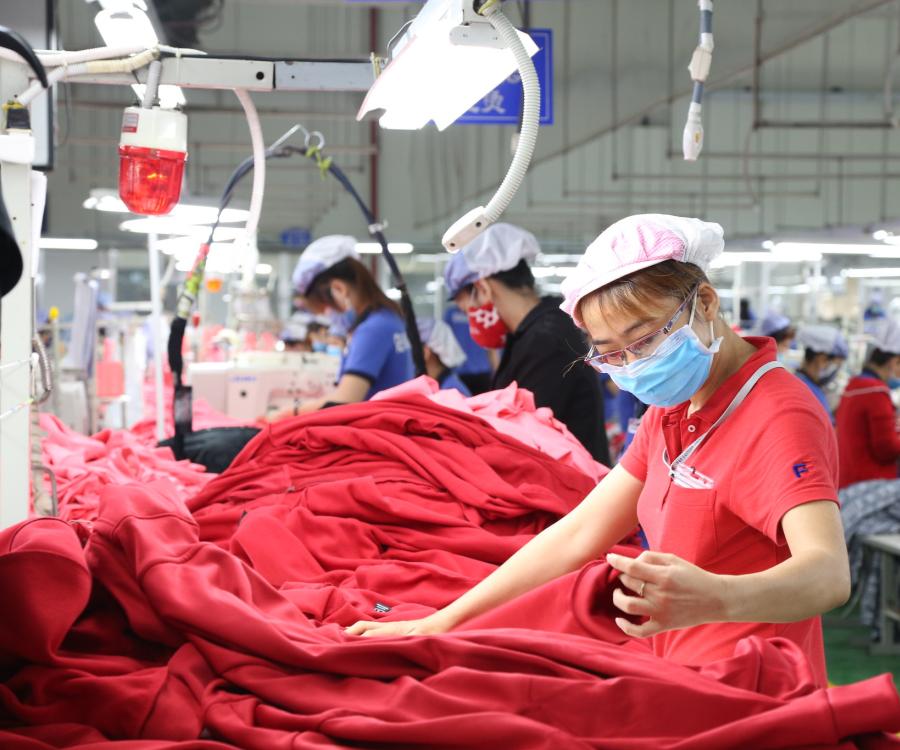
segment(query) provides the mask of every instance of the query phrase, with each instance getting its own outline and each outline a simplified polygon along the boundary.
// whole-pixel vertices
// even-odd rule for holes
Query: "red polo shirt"
[[[887,384],[875,376],[864,373],[851,379],[847,385],[836,413],[837,437],[840,455],[840,488],[862,481],[881,479],[896,479],[898,475],[897,461],[900,456],[900,436],[897,431],[896,413]]]
[[[815,501],[837,501],[838,461],[835,434],[823,409],[805,384],[782,368],[765,373],[737,410],[709,436],[688,462],[703,479],[704,488],[686,489],[672,482],[662,458],[665,447],[671,460],[712,426],[741,388],[760,366],[777,358],[772,338],[747,338],[758,351],[693,415],[687,416],[688,402],[668,409],[651,407],[643,418],[634,441],[621,461],[626,470],[645,484],[638,502],[638,517],[652,549],[677,555],[709,572],[734,575],[765,571],[791,557],[779,524],[784,514],[798,505]],[[805,651],[821,684],[825,685],[825,664],[820,619],[816,617],[790,624],[715,623],[662,633],[652,638],[655,653],[683,664],[699,665],[731,656],[737,640],[752,635],[791,638]]]

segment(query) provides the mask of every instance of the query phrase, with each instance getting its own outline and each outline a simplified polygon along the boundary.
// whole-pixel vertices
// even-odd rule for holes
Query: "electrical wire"
[[[332,160],[323,158],[321,134],[307,131],[298,124],[264,151],[264,159],[275,158],[286,158],[296,154],[315,160],[322,171],[330,173],[352,197],[366,220],[369,233],[380,245],[394,284],[401,294],[401,306],[417,375],[425,374],[424,353],[411,298],[407,285],[394,257],[390,252],[383,228],[344,172]],[[205,270],[206,260],[223,212],[230,202],[239,183],[255,166],[255,157],[248,157],[235,168],[225,185],[214,222],[211,227],[206,241],[201,246],[177,303],[176,314],[171,326],[167,349],[170,368],[176,390],[183,389],[183,369],[182,344],[188,319],[199,292]],[[306,146],[302,148],[281,145],[300,128],[306,135]],[[178,419],[176,414],[176,438],[183,437],[185,421]],[[316,135],[320,139],[318,144],[310,145]]]

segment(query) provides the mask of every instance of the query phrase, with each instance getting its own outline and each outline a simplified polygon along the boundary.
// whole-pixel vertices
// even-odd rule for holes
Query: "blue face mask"
[[[312,345],[312,351],[318,353],[322,353],[326,352],[327,348],[327,344],[322,341],[313,341],[311,347]]]
[[[892,377],[888,379],[888,385],[891,390],[895,389],[900,388],[900,378]]]
[[[646,404],[664,407],[677,405],[690,399],[702,386],[709,376],[714,354],[718,351],[722,338],[714,339],[709,348],[701,342],[692,327],[696,299],[688,324],[678,329],[667,338],[653,354],[620,367],[606,364],[601,364],[601,370],[609,375],[619,388],[629,392]],[[710,336],[714,337],[713,323],[710,321]]]
[[[327,346],[325,350],[327,354],[334,356],[340,357],[343,355],[343,351],[341,347],[333,344]]]

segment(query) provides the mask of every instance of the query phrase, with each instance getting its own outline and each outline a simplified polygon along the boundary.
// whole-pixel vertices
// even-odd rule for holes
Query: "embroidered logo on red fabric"
[[[810,473],[811,465],[807,462],[799,462],[794,464],[792,468],[796,478],[802,478],[804,474]]]

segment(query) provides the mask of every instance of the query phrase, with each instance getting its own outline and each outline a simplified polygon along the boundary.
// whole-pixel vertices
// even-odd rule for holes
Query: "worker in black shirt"
[[[501,389],[514,382],[532,392],[537,406],[551,408],[556,418],[562,421],[597,461],[610,465],[600,382],[596,375],[578,361],[587,347],[583,335],[568,316],[559,309],[560,298],[539,296],[528,261],[540,254],[539,244],[532,234],[516,226],[501,223],[492,226],[453,257],[445,272],[445,282],[453,301],[468,315],[472,339],[486,349],[504,349],[493,383],[493,389]]]

